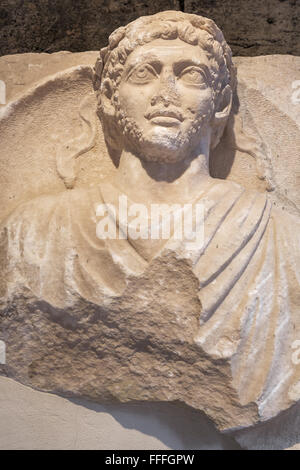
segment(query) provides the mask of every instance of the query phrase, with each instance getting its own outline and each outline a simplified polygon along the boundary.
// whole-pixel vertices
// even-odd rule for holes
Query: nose
[[[179,94],[177,90],[176,83],[176,79],[173,73],[169,71],[161,74],[160,80],[158,83],[159,88],[156,93],[151,99],[151,105],[154,106],[158,104],[163,104],[166,108],[170,105],[175,105],[173,106],[179,105]]]

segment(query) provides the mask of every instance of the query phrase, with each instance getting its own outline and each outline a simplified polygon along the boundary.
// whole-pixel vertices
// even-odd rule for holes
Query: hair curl
[[[112,90],[112,100],[117,91],[127,57],[136,47],[141,46],[159,38],[166,39],[180,39],[188,44],[197,45],[207,52],[210,61],[213,82],[212,87],[216,94],[229,84],[233,90],[235,86],[235,71],[232,61],[231,49],[226,42],[222,33],[213,20],[201,16],[175,11],[166,11],[149,16],[141,17],[125,26],[117,29],[109,36],[109,45],[101,50],[94,68],[94,88],[97,93],[99,115],[102,119],[101,95],[107,86]]]

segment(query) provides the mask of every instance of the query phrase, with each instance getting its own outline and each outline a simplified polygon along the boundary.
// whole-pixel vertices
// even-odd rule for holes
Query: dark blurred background
[[[152,14],[164,10],[173,9],[198,14],[212,18],[223,31],[235,55],[251,56],[267,54],[289,54],[300,55],[300,0],[31,0],[0,0],[0,55],[30,52],[54,52],[62,50],[75,51],[97,50],[106,44],[108,36],[114,29],[129,22],[142,15]]]

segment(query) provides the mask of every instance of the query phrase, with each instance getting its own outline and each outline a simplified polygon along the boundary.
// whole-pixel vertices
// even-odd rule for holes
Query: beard
[[[170,132],[168,128],[162,128],[157,132],[148,137],[144,133],[142,129],[134,119],[127,116],[117,102],[116,111],[117,122],[124,139],[124,143],[128,149],[142,160],[149,162],[154,162],[164,164],[170,164],[182,161],[198,146],[201,138],[201,131],[206,120],[207,122],[207,115],[200,116],[192,121],[190,128],[184,133],[180,130],[177,132]]]

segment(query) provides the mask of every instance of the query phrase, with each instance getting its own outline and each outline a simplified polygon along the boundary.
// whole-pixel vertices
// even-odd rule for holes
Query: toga
[[[189,260],[191,272],[198,278],[201,309],[199,313],[199,328],[195,335],[195,342],[215,358],[231,358],[233,382],[244,404],[257,399],[262,410],[272,411],[273,403],[297,388],[296,369],[291,360],[291,344],[296,340],[300,311],[300,254],[300,223],[296,217],[272,206],[267,194],[248,190],[233,182],[209,178],[199,192],[197,201],[204,205],[204,243],[199,249],[188,251],[184,240],[176,240],[171,236],[169,240],[99,239],[96,235],[96,207],[100,204],[116,204],[121,192],[107,181],[89,188],[69,190],[57,195],[46,195],[22,204],[1,223],[1,247],[2,269],[0,282],[1,298],[8,299],[14,295],[11,289],[17,277],[19,286],[25,286],[38,298],[60,308],[71,305],[76,295],[96,304],[105,304],[107,298],[121,296],[127,285],[127,279],[141,275],[153,261],[168,250],[175,251],[178,256]]]

